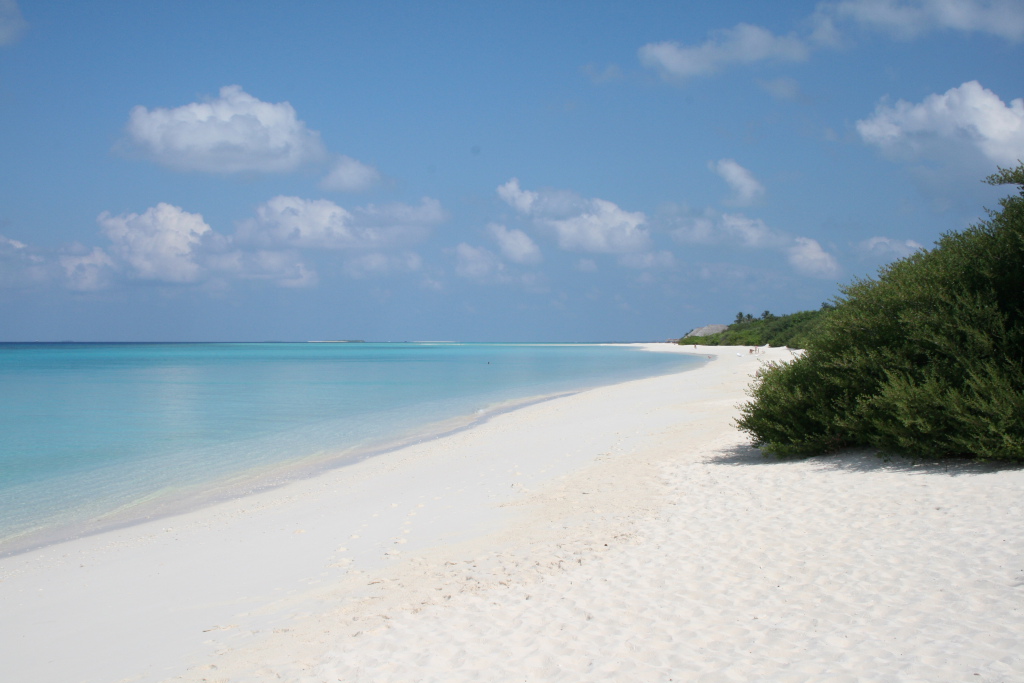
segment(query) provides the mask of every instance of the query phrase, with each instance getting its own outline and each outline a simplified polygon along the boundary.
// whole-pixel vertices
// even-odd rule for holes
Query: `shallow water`
[[[586,345],[404,343],[400,344],[280,344],[0,344],[0,554],[153,516],[227,492],[234,493],[281,481],[305,469],[338,465],[401,441],[450,429],[528,399],[693,368],[701,362],[679,354],[651,353],[627,346]]]

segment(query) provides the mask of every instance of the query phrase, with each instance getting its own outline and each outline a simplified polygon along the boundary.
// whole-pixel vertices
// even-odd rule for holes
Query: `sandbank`
[[[785,348],[750,355],[747,348],[664,345],[650,348],[714,357],[697,370],[593,389],[504,413],[470,429],[409,446],[284,486],[187,513],[54,545],[0,560],[0,657],[4,680],[20,682],[230,681],[1024,681],[1024,471],[975,465],[917,464],[855,452],[798,461],[765,460],[732,425],[752,374],[762,362],[793,357]]]

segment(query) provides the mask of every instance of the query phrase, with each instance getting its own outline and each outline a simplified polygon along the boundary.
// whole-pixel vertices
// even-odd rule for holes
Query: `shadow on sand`
[[[999,462],[978,462],[955,458],[944,458],[929,460],[919,460],[897,455],[881,454],[876,450],[860,448],[848,449],[835,453],[804,458],[782,458],[763,454],[761,450],[749,445],[741,445],[721,450],[708,458],[707,463],[730,466],[783,466],[797,462],[812,463],[821,469],[842,470],[856,472],[906,472],[916,474],[943,474],[955,476],[984,474],[1007,470],[1019,470],[1024,468],[1021,463]]]

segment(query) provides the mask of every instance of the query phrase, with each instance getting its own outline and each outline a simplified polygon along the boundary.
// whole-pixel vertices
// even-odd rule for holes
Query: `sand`
[[[746,349],[658,345],[659,349],[715,356],[700,370],[595,389],[502,414],[477,427],[234,501],[0,560],[0,670],[5,681],[596,681],[1024,681],[1024,469],[885,461],[863,451],[791,462],[763,458],[732,425],[751,373],[766,359],[788,359],[789,351],[774,349],[754,357]]]

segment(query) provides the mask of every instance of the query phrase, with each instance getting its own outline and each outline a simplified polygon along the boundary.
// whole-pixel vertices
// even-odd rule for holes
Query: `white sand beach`
[[[0,679],[14,683],[148,681],[511,681],[1024,681],[1024,469],[884,461],[864,451],[797,461],[766,460],[733,425],[751,375],[764,360],[792,358],[783,348],[752,356],[746,348],[662,346],[651,348],[715,356],[698,370],[590,390],[501,414],[475,427],[230,502],[0,559]]]

